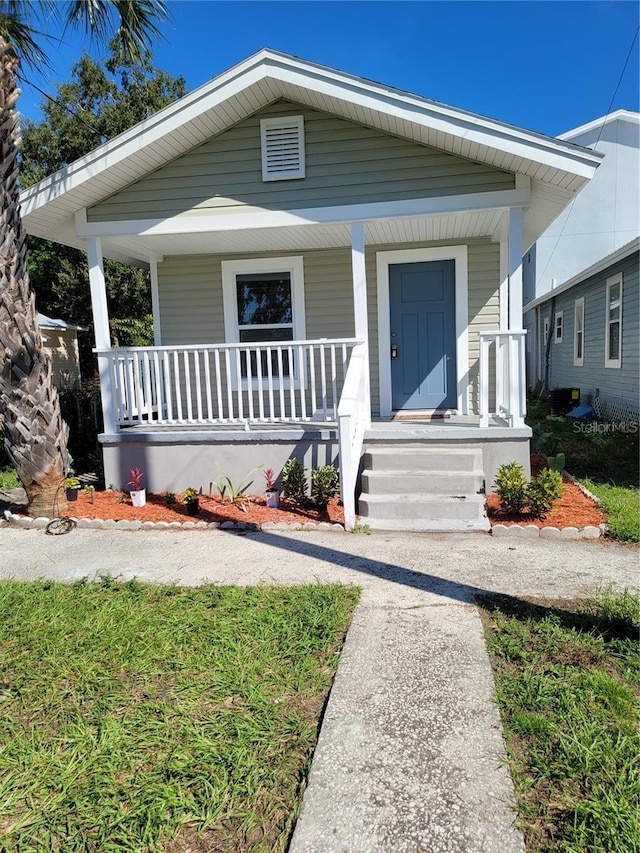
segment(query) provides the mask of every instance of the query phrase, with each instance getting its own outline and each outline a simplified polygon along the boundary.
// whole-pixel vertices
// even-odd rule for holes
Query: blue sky
[[[556,135],[607,113],[638,24],[638,3],[571,0],[485,2],[360,2],[300,0],[215,2],[208,0],[170,0],[171,21],[163,26],[166,38],[154,46],[154,65],[175,75],[184,75],[189,91],[265,46],[273,48],[533,130]],[[46,91],[53,94],[56,83],[66,80],[71,67],[86,45],[85,37],[70,33],[51,52],[54,69],[33,78]],[[639,62],[637,40],[612,108],[639,109]],[[24,85],[20,106],[24,116],[37,119],[41,95]],[[90,53],[99,58],[101,51],[92,46]]]

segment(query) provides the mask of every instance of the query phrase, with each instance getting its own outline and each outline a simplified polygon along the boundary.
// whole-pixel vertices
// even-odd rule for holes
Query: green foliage
[[[164,501],[166,506],[171,506],[175,505],[177,501],[175,493],[171,492],[166,492],[164,495]]]
[[[523,467],[513,460],[499,467],[495,481],[496,489],[501,505],[505,512],[521,515],[527,502],[527,485]]]
[[[560,453],[556,456],[547,456],[547,463],[550,469],[560,474],[562,473],[566,466],[566,458],[564,453]]]
[[[4,825],[0,847],[5,851],[132,853],[180,847],[179,832],[187,825],[206,827],[214,848],[236,847],[233,839],[247,839],[259,826],[258,841],[244,846],[244,850],[285,851],[298,810],[317,736],[320,714],[336,669],[346,630],[358,598],[358,590],[348,586],[311,584],[291,588],[203,586],[195,589],[103,578],[94,584],[84,579],[73,584],[0,581],[0,724],[3,734],[0,762]]]
[[[640,781],[638,716],[640,712],[640,698],[637,688],[640,671],[637,632],[640,621],[640,599],[624,592],[620,597],[608,590],[574,606],[563,600],[554,607],[539,605],[503,596],[488,596],[480,601],[491,613],[483,612],[498,701],[503,722],[518,811],[528,853],[629,853],[640,850]]]
[[[299,503],[303,503],[308,501],[307,493],[308,487],[308,483],[304,468],[301,462],[294,458],[290,458],[283,467],[281,479],[284,495]]]
[[[121,52],[116,42],[112,40],[110,57],[104,66],[85,55],[72,68],[70,81],[59,85],[54,99],[43,99],[40,107],[43,118],[40,122],[25,121],[23,128],[23,141],[21,155],[21,186],[25,188],[68,164],[174,101],[185,93],[185,81],[154,69],[147,58],[133,65],[123,65]],[[38,310],[50,316],[62,318],[93,329],[86,257],[84,252],[36,238],[29,238],[29,266],[31,282],[37,296]],[[145,270],[105,259],[105,275],[114,344],[123,346],[146,345],[153,342],[149,274]],[[92,365],[92,334],[80,334],[81,364]]]
[[[21,484],[16,473],[15,469],[11,467],[0,469],[0,491],[7,491],[19,487]]]
[[[330,499],[336,495],[339,487],[339,473],[335,466],[329,465],[325,465],[319,467],[313,468],[311,474],[311,500],[314,507],[321,510],[325,509]]]
[[[561,475],[558,470],[544,469],[535,477],[531,480],[526,489],[526,498],[530,513],[536,518],[544,518],[561,496],[564,489]]]
[[[183,495],[183,502],[185,505],[194,504],[198,502],[199,498],[199,491],[192,487],[185,488]]]
[[[247,499],[244,494],[246,490],[253,481],[254,474],[264,466],[260,465],[250,470],[239,482],[234,484],[228,476],[221,473],[218,467],[218,479],[214,482],[210,483],[209,490],[210,495],[214,484],[218,491],[223,502],[228,501],[246,511],[245,503]]]
[[[68,489],[80,489],[80,482],[77,478],[73,477],[67,477],[64,482],[65,488]]]
[[[640,542],[640,489],[628,488],[606,484],[597,484],[588,479],[584,479],[582,484],[601,501],[602,508],[607,515],[608,536],[625,542]]]

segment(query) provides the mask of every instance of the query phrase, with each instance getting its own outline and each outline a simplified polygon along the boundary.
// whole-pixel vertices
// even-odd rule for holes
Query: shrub
[[[296,458],[290,458],[285,464],[282,471],[281,479],[284,495],[297,502],[302,503],[307,502],[307,490],[308,484],[303,465]]]
[[[496,491],[500,499],[501,506],[506,513],[521,514],[527,502],[527,486],[523,467],[513,460],[499,467],[495,479]]]
[[[545,469],[529,483],[526,489],[526,497],[530,512],[535,518],[544,518],[561,496],[564,489],[561,474],[555,469]]]
[[[332,465],[325,465],[313,469],[311,473],[311,500],[314,506],[318,509],[325,509],[330,499],[334,497],[338,491],[339,481],[339,475],[337,469]]]

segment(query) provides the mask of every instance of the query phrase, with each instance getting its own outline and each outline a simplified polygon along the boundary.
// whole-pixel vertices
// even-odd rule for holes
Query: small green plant
[[[65,480],[65,489],[80,489],[80,482],[77,478],[73,477],[67,477]]]
[[[187,487],[183,494],[183,503],[186,505],[197,503],[199,499],[199,493],[196,489],[192,487]],[[175,501],[175,494],[174,497],[174,503]]]
[[[527,485],[523,467],[513,460],[499,467],[495,479],[496,490],[503,510],[508,513],[521,514],[527,503]]]
[[[94,504],[95,500],[95,487],[91,485],[85,485],[83,488],[83,493],[88,495],[91,504]]]
[[[223,502],[227,501],[239,507],[241,510],[246,511],[246,503],[248,500],[244,493],[248,487],[253,481],[253,475],[264,466],[260,465],[250,470],[238,483],[234,484],[230,478],[226,475],[222,475],[218,468],[218,480],[209,484],[209,494],[211,494],[214,484],[218,491]]]
[[[175,493],[171,492],[166,492],[164,496],[164,501],[167,506],[171,506],[175,505],[177,500]]]
[[[356,522],[353,528],[352,533],[361,533],[367,535],[371,535],[371,529],[369,525],[360,523],[361,522]]]
[[[559,453],[555,456],[547,456],[547,463],[550,469],[560,474],[562,473],[566,466],[566,458],[564,453]]]
[[[558,470],[545,469],[531,480],[526,489],[526,497],[531,515],[537,518],[544,518],[560,498],[564,489],[561,475]]]
[[[295,502],[302,504],[308,501],[307,493],[308,485],[307,478],[302,463],[298,460],[294,458],[290,458],[285,464],[282,471],[281,480],[284,494]]]
[[[126,503],[127,499],[126,495],[124,494],[120,494],[116,499],[117,504],[122,504]]]
[[[321,510],[325,509],[330,499],[336,495],[339,485],[339,474],[337,469],[332,465],[325,465],[319,467],[313,468],[311,474],[311,501],[314,507]]]

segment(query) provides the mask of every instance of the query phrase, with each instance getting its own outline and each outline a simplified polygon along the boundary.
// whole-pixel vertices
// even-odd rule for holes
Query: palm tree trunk
[[[0,36],[0,151],[2,175],[0,190],[0,353],[2,357],[0,368],[0,423],[3,427],[6,448],[27,493],[30,515],[56,517],[68,512],[64,486],[68,429],[62,418],[57,391],[52,380],[51,361],[44,351],[35,308],[35,297],[30,288],[27,261],[26,234],[22,224],[19,205],[19,170],[17,158],[20,136],[19,122],[16,107],[19,91],[16,86],[15,72],[17,64],[6,41]]]

